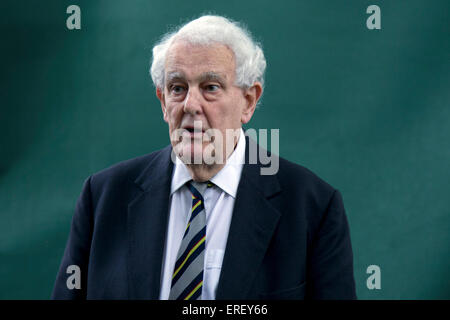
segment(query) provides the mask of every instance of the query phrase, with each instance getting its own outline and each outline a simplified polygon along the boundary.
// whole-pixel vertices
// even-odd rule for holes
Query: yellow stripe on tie
[[[174,273],[172,279],[176,276],[176,275],[181,269],[184,265],[188,259],[193,253],[205,240],[205,236],[203,236],[195,246],[191,249],[186,257],[182,263],[177,269]]]
[[[189,300],[190,297],[202,286],[203,282],[203,279],[191,292],[188,296],[187,295],[185,299],[184,297],[184,300]]]
[[[201,204],[201,200],[197,200],[199,201],[192,207],[191,213]]]
[[[185,230],[185,233],[186,231],[189,227],[191,222],[189,222]]]

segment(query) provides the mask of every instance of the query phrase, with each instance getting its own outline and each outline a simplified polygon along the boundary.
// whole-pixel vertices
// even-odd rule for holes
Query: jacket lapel
[[[216,299],[246,299],[256,276],[256,271],[262,262],[273,233],[277,225],[280,215],[279,211],[273,207],[268,198],[280,192],[281,188],[275,175],[265,176],[260,175],[261,164],[249,164],[247,160],[244,165],[233,212],[222,269],[216,294]],[[247,140],[246,154],[248,159],[249,140]]]
[[[135,182],[139,187],[139,191],[136,197],[129,203],[128,210],[127,230],[128,234],[128,261],[129,299],[158,299],[159,294],[161,271],[168,217],[170,190],[171,180],[173,165],[170,159],[171,147],[169,146],[159,152],[141,175],[137,178]]]

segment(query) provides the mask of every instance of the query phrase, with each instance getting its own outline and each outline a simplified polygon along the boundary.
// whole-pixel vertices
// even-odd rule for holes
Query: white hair
[[[182,40],[192,44],[205,45],[211,45],[216,43],[226,45],[234,54],[236,66],[235,74],[236,78],[235,84],[242,88],[249,88],[257,81],[264,85],[264,74],[266,66],[266,61],[260,45],[253,40],[251,34],[241,25],[224,17],[218,16],[206,15],[194,20],[193,20],[182,26],[174,32],[166,34],[153,48],[153,57],[150,72],[154,85],[158,88],[163,89],[164,85],[165,63],[167,52],[171,45],[177,40]]]

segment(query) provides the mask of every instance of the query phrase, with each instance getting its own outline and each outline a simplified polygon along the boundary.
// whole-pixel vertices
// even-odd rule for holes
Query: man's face
[[[208,147],[222,152],[224,161],[233,150],[225,150],[227,142],[226,129],[240,129],[242,124],[250,120],[256,103],[248,92],[234,85],[235,81],[235,60],[232,51],[222,44],[216,44],[208,46],[193,45],[183,41],[176,41],[169,49],[165,64],[165,83],[163,92],[157,88],[157,95],[161,103],[164,119],[168,123],[172,146],[177,154],[192,160]],[[213,131],[207,129],[215,129],[222,134],[223,140],[215,138],[215,143],[210,142],[209,133]],[[194,121],[196,126],[201,125],[202,132],[194,131]],[[179,140],[176,133],[182,131],[179,129],[184,129],[182,135],[183,139]],[[231,138],[227,141],[231,143]]]

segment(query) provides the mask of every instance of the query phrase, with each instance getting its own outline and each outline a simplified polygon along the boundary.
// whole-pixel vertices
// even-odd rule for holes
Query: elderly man
[[[164,120],[168,123],[171,145],[154,153],[123,162],[93,175],[87,179],[77,205],[69,238],[52,296],[56,299],[350,299],[356,298],[353,271],[353,258],[348,225],[340,193],[307,169],[278,157],[279,167],[273,174],[262,174],[260,162],[250,163],[252,140],[245,137],[242,126],[250,121],[262,93],[266,62],[262,51],[246,30],[230,20],[216,16],[203,16],[186,24],[173,33],[167,35],[154,47],[151,74],[161,106]]]

